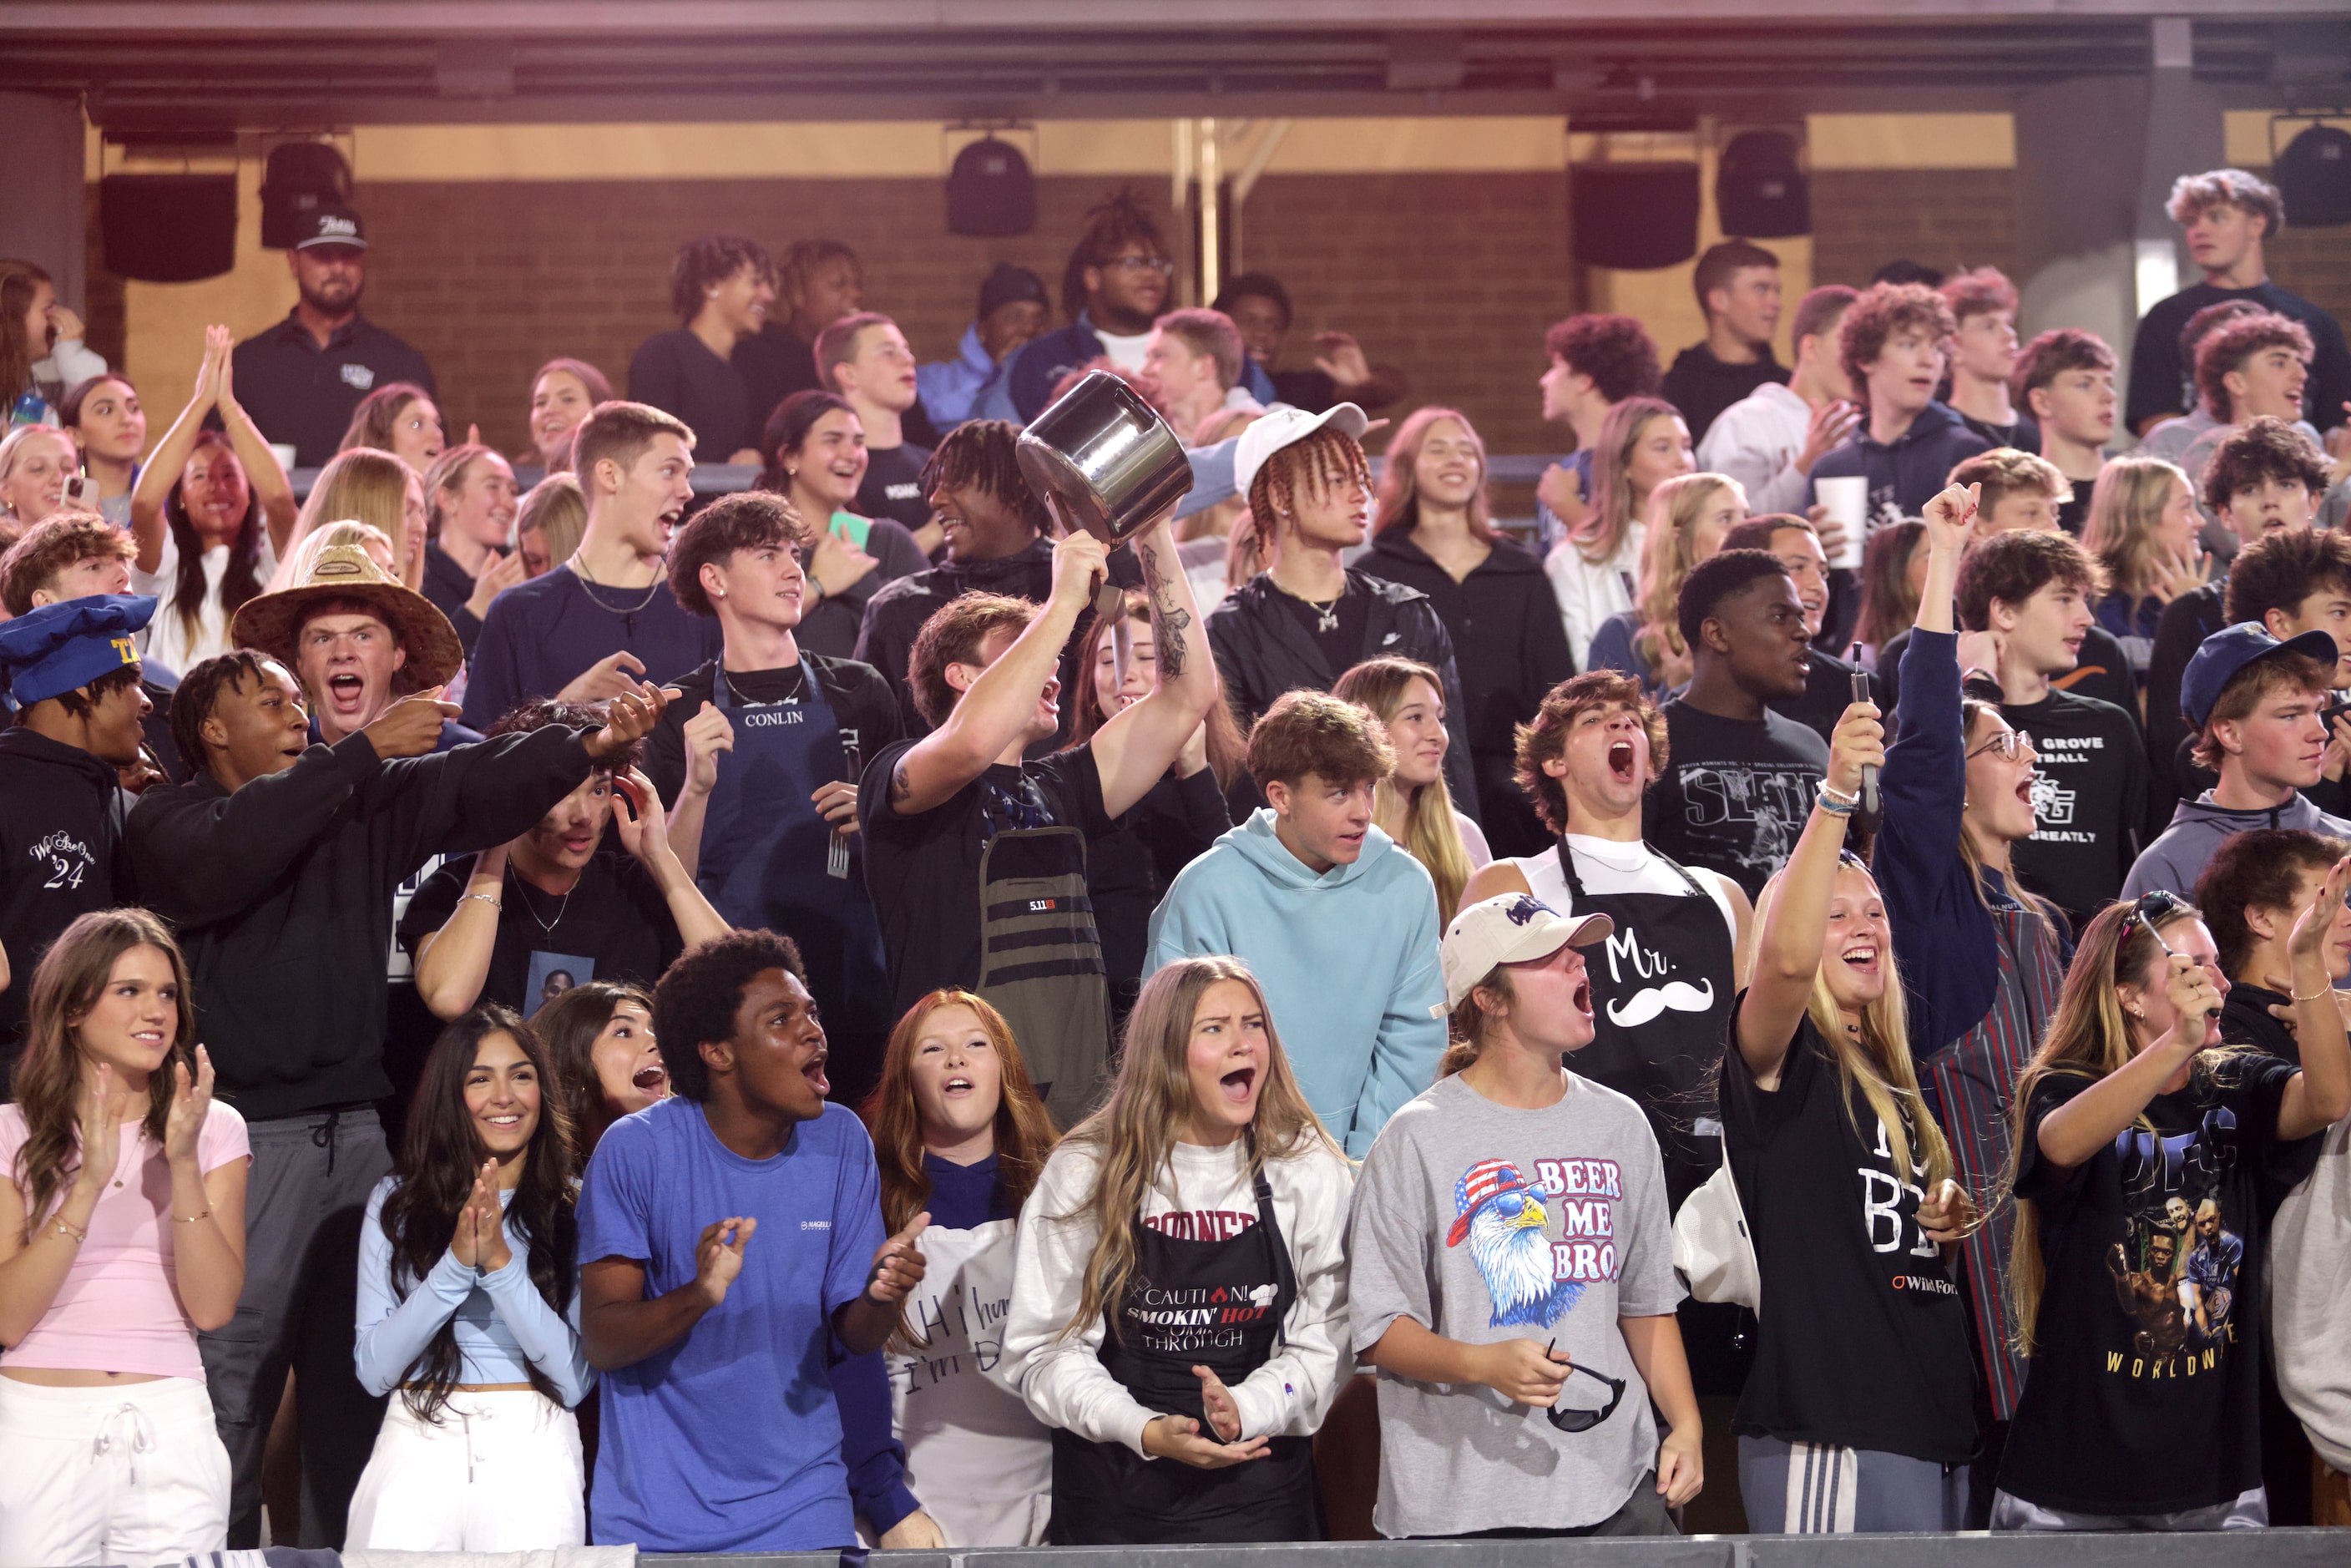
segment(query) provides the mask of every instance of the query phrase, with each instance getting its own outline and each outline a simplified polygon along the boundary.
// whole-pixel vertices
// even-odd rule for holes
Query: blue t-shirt
[[[601,660],[625,649],[644,664],[643,678],[657,683],[674,679],[719,657],[723,633],[717,621],[688,615],[663,580],[643,588],[590,587],[566,565],[560,566],[503,592],[494,601],[473,648],[462,718],[473,729],[486,731],[503,714],[532,698],[550,697]]]
[[[647,1300],[691,1282],[701,1233],[711,1221],[738,1214],[759,1221],[725,1301],[671,1347],[601,1378],[601,1441],[591,1493],[595,1542],[657,1552],[768,1552],[833,1549],[855,1544],[840,1417],[832,1390],[831,1315],[864,1291],[872,1255],[883,1239],[871,1139],[854,1113],[836,1104],[798,1128],[784,1153],[762,1162],[739,1157],[717,1141],[698,1103],[674,1097],[619,1121],[604,1134],[590,1164],[579,1212],[581,1264],[616,1256],[645,1262]]]

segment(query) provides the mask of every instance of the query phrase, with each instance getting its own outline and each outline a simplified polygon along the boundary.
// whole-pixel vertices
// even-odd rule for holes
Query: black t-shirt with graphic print
[[[1926,1168],[1912,1140],[1909,1174],[1899,1176],[1882,1124],[1857,1084],[1845,1095],[1828,1047],[1809,1018],[1800,1021],[1774,1091],[1761,1089],[1736,1044],[1724,1051],[1720,1087],[1725,1141],[1757,1255],[1762,1292],[1756,1357],[1733,1423],[1740,1433],[1899,1454],[1948,1464],[1966,1461],[1977,1449],[1972,1365],[1961,1299],[1940,1245],[1925,1239],[1915,1218],[1926,1187]]]
[[[2010,727],[2030,733],[2038,760],[2032,789],[2036,831],[2011,847],[2012,867],[2025,889],[2054,903],[2078,932],[2100,908],[2118,895],[2133,862],[2150,837],[2147,821],[2148,767],[2137,723],[2125,710],[2101,699],[2053,689],[2041,703],[2000,705]]]
[[[2281,1145],[2274,1134],[2280,1103],[2296,1067],[2274,1057],[2246,1051],[2206,1059],[2210,1079],[2152,1099],[2141,1118],[2078,1167],[2055,1167],[2039,1152],[2041,1123],[2096,1080],[2053,1072],[2036,1082],[2025,1105],[2015,1196],[2034,1205],[2044,1278],[2028,1377],[2007,1441],[1999,1487],[2045,1509],[2104,1515],[2146,1515],[2214,1507],[2262,1482],[2257,1420],[2265,1304],[2261,1294],[2266,1188],[2309,1168],[2318,1140]]]
[[[1759,721],[1720,717],[1677,700],[1665,706],[1670,763],[1647,791],[1643,837],[1654,849],[1684,865],[1705,867],[1732,878],[1752,900],[1792,852],[1812,811],[1816,784],[1826,775],[1829,746],[1812,727],[1767,710]]]

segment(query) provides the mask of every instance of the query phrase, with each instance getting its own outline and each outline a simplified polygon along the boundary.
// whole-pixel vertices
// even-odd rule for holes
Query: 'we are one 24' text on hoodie
[[[1182,871],[1150,920],[1146,975],[1186,956],[1231,955],[1248,963],[1265,993],[1271,1020],[1306,1099],[1351,1157],[1361,1159],[1389,1116],[1433,1083],[1447,1035],[1434,886],[1421,864],[1377,826],[1369,828],[1357,860],[1317,875],[1276,837],[1274,812],[1262,807]]]

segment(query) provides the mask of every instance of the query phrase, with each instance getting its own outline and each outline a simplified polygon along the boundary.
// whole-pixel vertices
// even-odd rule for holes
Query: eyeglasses
[[[1140,255],[1129,255],[1118,257],[1105,265],[1109,267],[1132,272],[1153,272],[1163,277],[1172,277],[1176,264],[1165,257]]]
[[[1997,749],[2004,759],[2012,762],[2018,759],[2021,754],[2029,754],[2037,758],[2037,753],[2028,731],[2015,729],[2002,729],[1966,754],[1964,760]]]
[[[1604,1423],[1619,1406],[1627,1387],[1627,1380],[1613,1377],[1571,1362],[1569,1369],[1571,1375],[1580,1373],[1606,1385],[1612,1392],[1607,1403],[1597,1410],[1552,1407],[1546,1411],[1546,1417],[1555,1429],[1571,1434],[1587,1431]],[[1556,1353],[1555,1337],[1547,1348]]]

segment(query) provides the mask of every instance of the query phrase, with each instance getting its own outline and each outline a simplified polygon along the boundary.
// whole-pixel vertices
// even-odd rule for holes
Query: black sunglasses
[[[2156,932],[2155,925],[2188,907],[2185,901],[2171,891],[2158,888],[2151,890],[2137,898],[2118,925],[2116,950],[2117,961],[2123,948],[2131,938],[2134,927],[2142,925],[2167,955],[2171,951]]]
[[[1555,1428],[1565,1433],[1580,1433],[1595,1427],[1610,1417],[1620,1404],[1627,1386],[1627,1380],[1609,1376],[1571,1361],[1570,1374],[1581,1373],[1603,1383],[1610,1388],[1611,1396],[1605,1406],[1597,1410],[1549,1408],[1546,1412],[1547,1418]],[[1547,1347],[1556,1353],[1555,1337]]]

